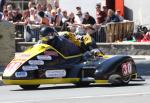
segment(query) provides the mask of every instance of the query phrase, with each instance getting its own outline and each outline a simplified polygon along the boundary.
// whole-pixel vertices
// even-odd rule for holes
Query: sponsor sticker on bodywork
[[[123,63],[122,66],[122,72],[124,76],[130,75],[132,72],[132,63],[130,62],[125,62],[127,63]]]
[[[36,57],[38,58],[36,59],[43,60],[52,60],[52,57],[48,55],[40,55]]]
[[[15,69],[15,71],[17,67],[18,69],[19,65],[20,67],[22,63],[20,62],[12,62],[7,65],[6,70],[8,70],[10,72]]]
[[[38,68],[38,66],[34,65],[25,65],[27,66],[23,66],[22,68],[24,71],[37,70]]]
[[[58,56],[58,53],[54,51],[45,51],[44,54],[47,55],[54,56]]]
[[[15,75],[15,76],[19,78],[23,77],[27,77],[27,72],[22,72],[24,71],[20,72],[16,72]]]
[[[32,56],[30,55],[32,54],[24,54],[20,53],[22,54],[16,54],[14,59],[12,60],[15,61],[25,61]]]
[[[31,65],[44,65],[44,61],[40,60],[30,60],[27,62]]]
[[[66,71],[64,70],[48,70],[45,72],[45,76],[51,78],[56,77],[54,78],[59,78],[67,76],[66,75]]]

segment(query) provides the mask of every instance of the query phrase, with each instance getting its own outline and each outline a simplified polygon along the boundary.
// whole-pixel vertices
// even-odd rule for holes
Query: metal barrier
[[[92,34],[95,41],[98,42],[106,42],[106,26],[104,25],[102,26],[98,29],[96,30],[94,34]]]
[[[15,34],[16,38],[24,38],[24,25],[19,24],[15,24]]]
[[[93,38],[94,38],[96,42],[104,42],[102,43],[110,42],[123,41],[123,39],[127,37],[127,36],[132,34],[134,29],[134,22],[132,21],[127,21],[125,22],[109,23],[105,25],[103,25],[93,33]],[[35,42],[39,40],[39,31],[41,27],[41,25],[16,25],[16,30],[18,31],[15,31],[25,39],[25,42]],[[61,27],[55,27],[57,31],[58,30],[59,31]]]

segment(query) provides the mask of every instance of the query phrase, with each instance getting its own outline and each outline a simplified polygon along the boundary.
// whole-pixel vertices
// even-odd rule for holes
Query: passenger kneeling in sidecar
[[[49,27],[45,26],[47,27],[42,27],[40,31],[41,39],[42,43],[48,44],[49,45],[53,47],[61,53],[66,56],[74,55],[79,54],[81,53],[80,48],[74,44],[71,40],[68,39],[63,36],[58,36],[58,34],[53,28]]]

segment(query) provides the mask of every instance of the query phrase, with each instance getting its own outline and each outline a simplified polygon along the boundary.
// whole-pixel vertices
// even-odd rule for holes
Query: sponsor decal
[[[20,62],[16,62],[12,61],[14,62],[10,62],[7,66],[3,74],[3,76],[12,76],[17,69],[24,63]]]
[[[25,65],[27,66],[23,66],[22,69],[25,71],[35,70],[39,69],[38,66],[34,65],[36,66],[32,65],[32,66],[29,65]]]
[[[53,78],[51,77],[59,78],[67,76],[66,75],[66,71],[64,70],[47,70],[45,73],[46,77],[50,77]]]
[[[15,69],[15,70],[23,64],[20,62],[12,62],[7,65],[6,70],[11,71]]]
[[[132,72],[132,63],[130,62],[125,62],[127,63],[123,63],[122,66],[122,72],[124,76],[130,75]]]
[[[27,72],[17,72],[16,71],[15,76],[19,78],[23,77],[27,77]]]
[[[16,54],[14,59],[12,60],[15,61],[25,61],[32,55],[30,54]]]
[[[31,65],[44,65],[44,61],[40,60],[30,60],[27,62]]]
[[[58,56],[58,53],[54,51],[45,51],[44,53],[45,55]]]
[[[27,58],[31,56],[31,54],[16,54],[15,58],[16,57]]]
[[[36,57],[38,58],[36,59],[43,60],[52,60],[52,57],[48,55],[40,55]]]

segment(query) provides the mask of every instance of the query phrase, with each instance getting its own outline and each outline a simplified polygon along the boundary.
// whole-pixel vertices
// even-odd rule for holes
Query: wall
[[[150,0],[124,0],[125,6],[126,7],[125,10],[126,18],[131,19],[133,19],[134,20],[136,24],[145,24],[143,25],[148,24],[150,24],[150,12],[148,11],[150,7]]]
[[[13,24],[12,24],[7,21],[1,21],[0,24],[0,66],[5,66],[11,61],[15,54],[15,41],[14,36],[15,38],[14,31],[15,29]]]

